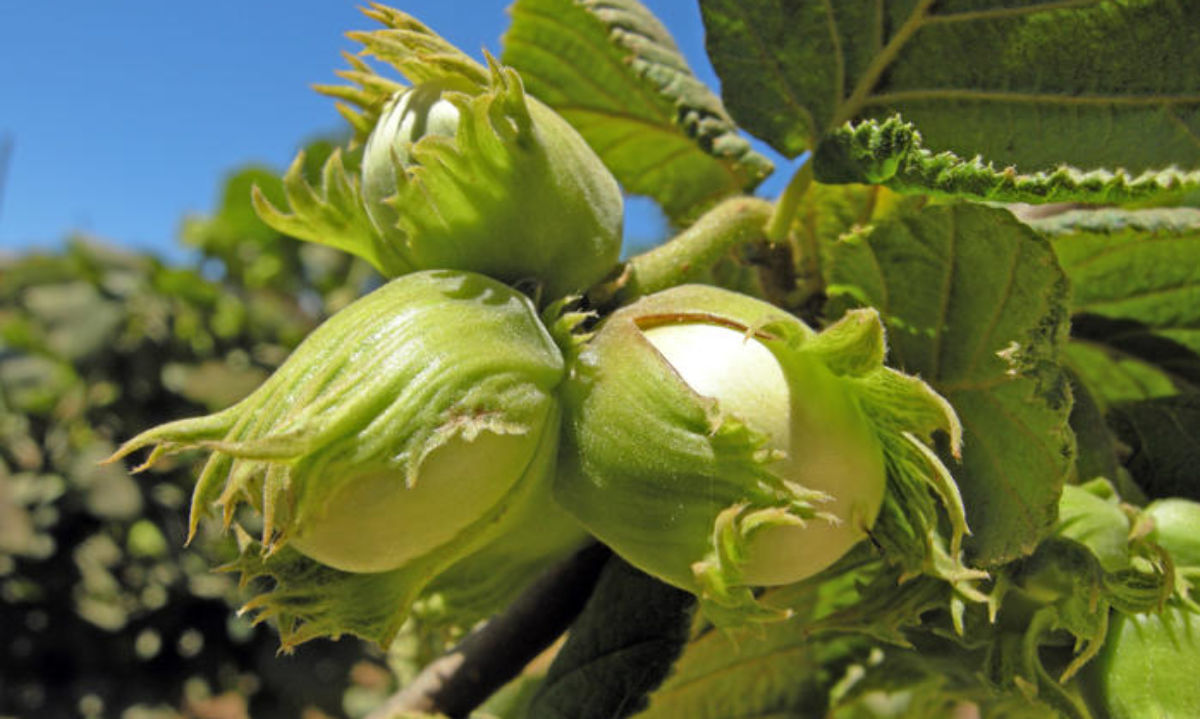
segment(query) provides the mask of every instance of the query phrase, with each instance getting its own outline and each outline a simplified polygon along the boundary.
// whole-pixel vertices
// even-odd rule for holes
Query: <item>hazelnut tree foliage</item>
[[[1158,677],[1197,664],[1195,481],[1198,281],[1200,162],[1200,5],[1163,0],[1005,3],[986,0],[701,2],[709,54],[722,82],[722,99],[693,77],[664,27],[634,0],[517,0],[500,57],[476,61],[403,12],[375,5],[366,12],[383,28],[352,35],[391,74],[352,56],[343,86],[329,87],[355,134],[313,180],[298,157],[281,198],[254,194],[259,215],[280,232],[359,255],[390,281],[317,328],[261,387],[231,408],[145,430],[115,455],[152,447],[147,463],[189,447],[210,451],[193,496],[191,532],[213,513],[240,542],[232,567],[254,591],[244,610],[277,626],[285,649],[318,637],[351,634],[386,645],[400,633],[453,636],[497,616],[462,642],[458,657],[519,672],[515,642],[488,641],[556,605],[544,581],[603,543],[613,554],[550,667],[534,666],[480,712],[517,717],[939,716],[973,704],[988,716],[1191,716],[1200,706],[1194,680],[1160,681],[1141,694],[1131,673],[1148,666]],[[661,245],[619,264],[620,187],[658,202],[678,233]],[[386,705],[386,711],[467,716],[487,695],[464,699],[453,671],[432,671]],[[750,195],[772,168],[741,134],[746,131],[789,157],[812,153],[777,199]],[[1186,502],[1179,511],[1149,501],[1170,496]]]

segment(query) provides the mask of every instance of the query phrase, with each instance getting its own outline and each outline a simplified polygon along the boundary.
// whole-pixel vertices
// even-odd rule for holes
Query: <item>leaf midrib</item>
[[[1014,103],[1032,103],[1069,106],[1079,105],[1173,107],[1179,105],[1200,104],[1200,94],[1168,95],[1068,95],[1050,92],[1041,93],[1000,91],[959,88],[923,88],[925,89],[902,90],[876,94],[865,99],[857,109],[879,105],[928,100],[969,100]]]
[[[754,29],[758,26],[749,16],[746,9],[741,2],[735,1],[732,5],[733,10],[739,14],[741,21],[758,52],[760,66],[768,67],[781,88],[786,90],[781,94],[793,111],[807,118],[806,126],[812,135],[817,134],[819,130],[812,112],[797,96],[782,69],[775,53],[771,51],[768,44]],[[839,54],[838,62],[844,62]],[[813,144],[810,135],[809,146]]]
[[[923,25],[929,9],[936,0],[920,0],[909,17],[900,27],[878,54],[874,56],[850,95],[834,114],[830,127],[837,127],[850,120],[857,114],[885,71],[895,59],[908,41]],[[838,64],[844,66],[845,60],[839,51]]]
[[[1118,96],[1098,95],[1074,96],[1050,93],[1019,93],[956,88],[934,88],[871,94],[881,78],[913,36],[922,28],[929,25],[986,20],[996,20],[1056,10],[1073,9],[1099,5],[1104,0],[1059,0],[1014,8],[1003,8],[938,15],[928,13],[937,0],[920,0],[909,16],[872,60],[845,101],[838,103],[829,127],[837,127],[857,117],[864,108],[908,101],[937,100],[975,100],[997,102],[1030,103],[1069,106],[1154,106],[1168,108],[1178,105],[1200,104],[1200,95],[1162,95]],[[836,96],[844,85],[844,59],[839,40],[835,37],[837,77]],[[1183,122],[1170,114],[1200,146],[1200,137],[1195,137]],[[829,8],[831,21],[836,25]]]

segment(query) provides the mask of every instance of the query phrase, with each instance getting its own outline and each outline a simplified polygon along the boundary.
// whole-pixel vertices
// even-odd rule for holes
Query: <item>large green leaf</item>
[[[638,0],[518,0],[511,9],[514,22],[504,38],[503,61],[519,70],[530,92],[564,116],[584,136],[629,193],[648,195],[660,203],[673,220],[687,220],[720,198],[752,189],[771,171],[771,163],[749,147],[717,98],[691,71],[667,30]]]
[[[825,716],[829,706],[829,690],[861,642],[845,641],[840,642],[816,641],[807,634],[807,625],[800,621],[791,621],[774,627],[765,632],[731,634],[717,631],[708,632],[689,644],[671,676],[651,697],[651,703],[645,712],[637,715],[638,719],[726,719],[730,717],[757,717],[775,719],[797,716]]]
[[[1120,438],[1131,450],[1126,465],[1141,488],[1151,497],[1181,496],[1200,501],[1200,476],[1196,469],[1200,462],[1200,395],[1191,394],[1129,403],[1115,407],[1110,416],[1110,423]]]
[[[1053,523],[1058,493],[1071,465],[1072,437],[1067,424],[1071,394],[1057,361],[1065,337],[1067,284],[1048,244],[1005,210],[972,205],[930,207],[908,217],[885,221],[844,240],[835,248],[826,274],[835,305],[854,302],[876,306],[885,317],[889,330],[890,362],[925,379],[955,407],[965,428],[962,465],[950,467],[963,495],[973,536],[968,544],[977,561],[988,565],[1028,553]]]
[[[787,716],[826,717],[830,706],[829,692],[848,663],[867,654],[868,643],[862,637],[813,633],[813,621],[857,601],[860,573],[851,570],[824,581],[813,580],[768,590],[763,597],[775,606],[786,607],[794,614],[789,620],[768,626],[748,626],[717,629],[709,625],[699,625],[673,668],[671,675],[650,695],[649,705],[636,719],[728,719],[732,717],[781,718]]]
[[[1052,244],[1073,287],[1073,345],[1069,352],[1071,365],[1102,403],[1167,395],[1200,386],[1200,268],[1200,210],[1178,209],[1174,210],[1120,210],[1074,211],[1034,223],[1036,227],[1052,235]]]
[[[931,149],[970,158],[979,152],[986,160],[1030,172],[1067,164],[1085,168],[1122,167],[1132,172],[1178,165],[1188,168],[1200,167],[1200,3],[1171,0],[910,0],[883,3],[877,0],[701,0],[713,64],[722,80],[724,98],[737,121],[789,157],[816,145],[825,134],[849,121],[900,114],[917,125]]]

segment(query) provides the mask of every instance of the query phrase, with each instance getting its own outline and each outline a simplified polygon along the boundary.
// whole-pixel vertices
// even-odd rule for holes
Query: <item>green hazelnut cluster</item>
[[[387,643],[415,605],[438,606],[464,625],[495,610],[543,568],[594,537],[649,574],[696,594],[715,621],[777,620],[785,613],[760,601],[757,588],[794,583],[828,570],[854,548],[875,543],[919,570],[934,550],[956,560],[966,525],[956,488],[928,443],[940,431],[957,453],[962,431],[950,406],[921,381],[885,367],[884,327],[874,310],[854,311],[820,333],[768,302],[709,286],[684,285],[646,296],[604,317],[564,311],[571,301],[543,302],[583,292],[616,269],[623,206],[617,182],[582,138],[559,114],[525,94],[513,70],[458,62],[382,99],[363,149],[359,202],[370,227],[357,247],[391,279],[330,318],[256,391],[227,410],[150,429],[126,443],[116,456],[153,446],[151,458],[190,447],[210,451],[193,496],[191,528],[215,508],[243,541],[236,569],[275,580],[248,608],[278,621],[286,646],[316,636],[350,633]],[[946,517],[905,506],[914,493],[939,498]],[[939,520],[952,528],[950,547],[935,547],[930,537]]]

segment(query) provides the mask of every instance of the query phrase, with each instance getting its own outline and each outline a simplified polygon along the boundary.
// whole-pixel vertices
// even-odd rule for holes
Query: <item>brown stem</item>
[[[465,718],[494,692],[517,675],[534,658],[554,642],[582,611],[611,552],[603,545],[591,544],[541,576],[504,611],[470,634],[457,646],[425,667],[416,679],[368,715],[367,719],[389,719],[404,712],[441,713],[453,719]]]

